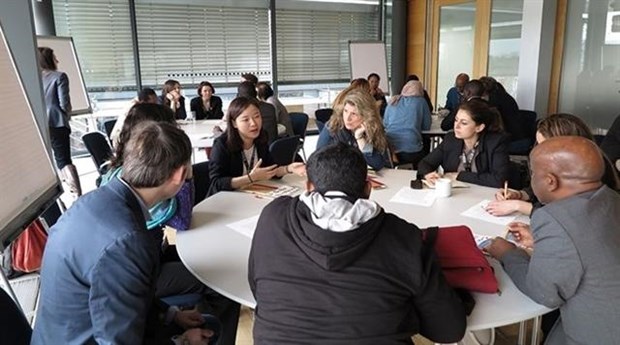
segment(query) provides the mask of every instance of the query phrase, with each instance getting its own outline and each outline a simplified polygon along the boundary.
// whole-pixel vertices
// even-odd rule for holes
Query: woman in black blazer
[[[508,178],[509,166],[509,158],[507,147],[508,136],[500,132],[494,132],[491,128],[496,128],[497,116],[486,104],[473,100],[468,102],[461,104],[455,118],[454,131],[447,134],[441,144],[420,162],[418,168],[418,176],[432,183],[441,177],[435,170],[441,165],[447,176],[454,176],[456,180],[491,187],[501,187]]]
[[[228,109],[227,124],[226,132],[216,139],[211,154],[209,172],[211,183],[208,195],[212,195],[223,190],[234,190],[255,182],[283,176],[289,173],[295,173],[299,175],[305,174],[305,163],[294,162],[286,166],[276,166],[269,152],[266,133],[262,129],[262,119],[257,99],[238,97],[232,101]]]
[[[197,91],[198,97],[193,98],[190,103],[190,110],[195,112],[195,119],[199,120],[206,119],[222,119],[223,115],[222,106],[222,101],[220,97],[213,95],[216,92],[213,86],[209,81],[204,81],[199,84]]]

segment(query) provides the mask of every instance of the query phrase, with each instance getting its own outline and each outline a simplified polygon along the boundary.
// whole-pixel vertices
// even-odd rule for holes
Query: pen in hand
[[[508,185],[508,181],[505,181],[504,186],[504,200],[507,200]]]

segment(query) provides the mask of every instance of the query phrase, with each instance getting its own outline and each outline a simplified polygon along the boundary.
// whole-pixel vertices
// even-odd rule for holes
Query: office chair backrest
[[[519,110],[519,116],[520,124],[526,137],[518,141],[527,141],[523,147],[513,152],[508,152],[512,155],[520,155],[527,156],[530,152],[534,145],[537,127],[537,113],[533,111],[527,110]]]
[[[269,146],[269,150],[275,164],[282,166],[287,165],[293,162],[296,154],[299,148],[300,140],[299,136],[288,137],[279,139],[275,141]]]
[[[277,126],[277,122],[276,111],[275,107],[271,104],[264,102],[260,102],[259,104],[262,121],[262,129],[267,133],[268,137],[268,142],[271,143],[278,137]]]
[[[111,120],[105,121],[103,125],[104,125],[105,132],[110,141],[112,141],[111,134],[114,127],[117,121],[118,120],[115,119]]]
[[[198,204],[206,198],[210,184],[209,167],[209,161],[193,164],[192,168],[193,170],[194,192],[194,205]]]
[[[317,121],[322,121],[325,125],[330,118],[333,112],[333,108],[320,108],[322,109],[317,109],[315,112],[315,117]]]
[[[100,170],[106,161],[108,161],[113,155],[112,150],[108,141],[105,137],[101,132],[90,132],[83,135],[82,139],[86,148],[90,154],[92,159],[95,164],[98,171],[102,173]]]
[[[0,287],[0,344],[25,345],[30,344],[32,330],[25,316],[10,296]]]
[[[293,133],[298,136],[303,140],[305,137],[309,118],[307,114],[302,112],[293,112],[289,114],[292,127]]]

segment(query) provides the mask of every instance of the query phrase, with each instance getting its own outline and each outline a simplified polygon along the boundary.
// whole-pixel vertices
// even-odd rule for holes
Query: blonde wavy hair
[[[360,90],[369,94],[371,90],[369,82],[365,79],[361,78],[358,78],[351,81],[350,86],[342,90],[336,97],[333,103],[332,107],[335,113],[339,107],[341,111],[344,106],[344,100],[347,95],[351,92],[356,90]]]
[[[343,116],[344,105],[348,104],[356,107],[358,113],[362,118],[365,128],[364,139],[380,152],[385,151],[388,147],[388,143],[385,134],[385,130],[373,97],[367,92],[363,90],[349,90],[344,97],[341,106],[334,108],[334,114],[326,124],[331,132],[334,133],[345,128]]]

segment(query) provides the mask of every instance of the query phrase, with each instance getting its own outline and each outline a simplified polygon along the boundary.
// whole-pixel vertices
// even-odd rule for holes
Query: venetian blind
[[[135,88],[135,71],[134,66],[128,0],[53,0],[53,9],[57,36],[72,36],[81,65],[85,83],[89,91],[118,90]]]
[[[278,66],[278,77],[280,82],[318,81],[328,81],[349,80],[350,76],[348,45],[349,40],[361,40],[376,39],[378,32],[378,14],[374,12],[354,12],[332,11],[297,10],[280,9],[276,13],[276,19]]]
[[[136,12],[142,79],[143,85],[160,86],[168,79],[175,79],[184,84],[196,84],[204,80],[217,83],[238,82],[242,73],[252,72],[262,80],[269,80],[271,76],[268,19],[267,8],[257,8],[221,7],[201,5],[173,5],[151,2],[136,3]]]

